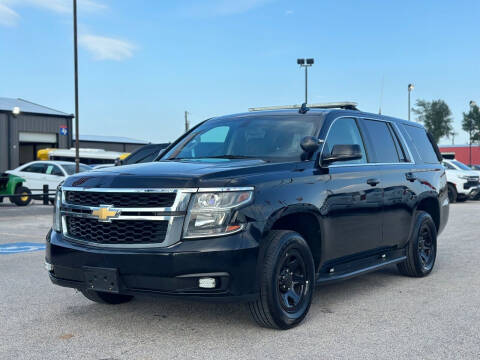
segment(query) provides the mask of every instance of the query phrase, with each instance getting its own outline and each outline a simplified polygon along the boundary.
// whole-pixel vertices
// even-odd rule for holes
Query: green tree
[[[463,130],[469,133],[470,142],[480,141],[480,108],[476,105],[472,105],[468,113],[463,112],[463,117],[462,126]]]
[[[451,112],[447,104],[442,100],[434,100],[430,102],[420,99],[416,101],[416,107],[412,109],[414,113],[418,115],[417,120],[423,123],[426,128],[431,134],[436,142],[438,143],[441,137],[445,137],[449,138],[453,130]]]

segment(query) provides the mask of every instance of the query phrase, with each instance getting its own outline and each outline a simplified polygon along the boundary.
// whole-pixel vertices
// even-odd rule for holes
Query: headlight
[[[464,175],[460,175],[459,178],[465,180],[469,180],[469,176]]]
[[[191,199],[187,216],[185,222],[184,233],[183,238],[192,238],[227,235],[242,230],[245,224],[236,222],[232,217],[234,210],[248,203],[252,200],[253,194],[253,190],[233,190],[235,191],[215,192],[203,192],[195,193]]]
[[[54,209],[53,216],[53,229],[58,232],[61,232],[62,228],[61,221],[61,215],[60,208],[62,200],[62,192],[60,187],[58,187],[56,192]]]

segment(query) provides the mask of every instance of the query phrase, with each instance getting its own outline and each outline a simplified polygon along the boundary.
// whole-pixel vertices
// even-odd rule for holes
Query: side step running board
[[[371,262],[367,265],[364,263],[362,267],[355,268],[353,267],[346,271],[340,271],[336,272],[334,266],[330,272],[317,274],[317,278],[316,282],[318,285],[333,282],[344,280],[375,271],[386,266],[393,264],[399,263],[405,261],[407,257],[404,255],[399,257],[389,259],[385,259],[381,258],[374,263]]]

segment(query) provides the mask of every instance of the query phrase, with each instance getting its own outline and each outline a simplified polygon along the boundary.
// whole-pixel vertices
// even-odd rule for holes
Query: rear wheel
[[[29,188],[22,186],[16,187],[15,194],[17,196],[13,196],[10,198],[11,202],[12,202],[18,206],[26,206],[30,203],[32,199],[31,192]]]
[[[81,290],[82,294],[88,299],[95,302],[99,303],[108,304],[119,304],[128,302],[133,299],[133,296],[120,294],[116,294],[96,291],[90,290]]]
[[[313,258],[308,245],[301,235],[292,231],[279,231],[271,232],[265,240],[266,247],[259,275],[260,289],[260,297],[255,301],[249,303],[249,308],[253,318],[261,326],[280,329],[289,329],[300,323],[306,315],[311,304],[314,287],[314,278],[315,274]]]
[[[457,197],[458,197],[457,191],[454,185],[449,183],[448,186],[448,195],[449,201],[450,203],[454,203],[457,201]]]
[[[437,233],[435,224],[429,214],[423,211],[417,212],[417,213],[415,226],[411,238],[407,247],[407,258],[405,262],[398,264],[398,268],[401,274],[413,277],[422,277],[428,275],[432,270],[435,264],[437,249]]]

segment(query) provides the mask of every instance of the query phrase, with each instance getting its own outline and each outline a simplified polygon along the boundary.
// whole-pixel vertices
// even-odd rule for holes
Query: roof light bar
[[[307,104],[306,106],[311,109],[313,108],[322,109],[326,109],[337,108],[344,109],[357,110],[358,103],[354,102],[332,102],[328,103]],[[302,105],[300,103],[299,105],[295,104],[296,105],[282,105],[278,106],[256,107],[250,108],[247,110],[251,112],[256,111],[274,110],[291,109],[300,109]]]

